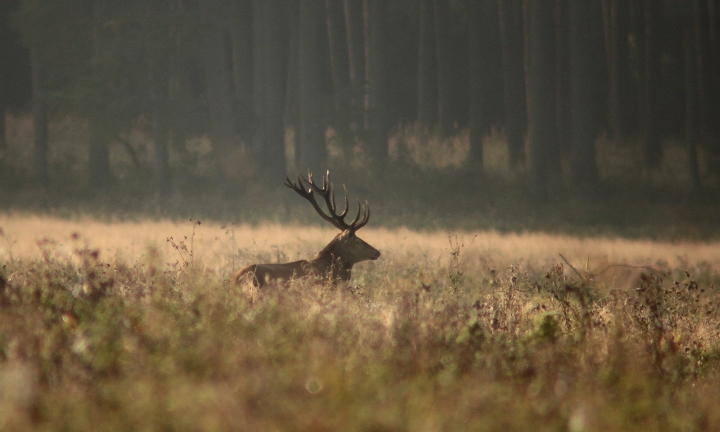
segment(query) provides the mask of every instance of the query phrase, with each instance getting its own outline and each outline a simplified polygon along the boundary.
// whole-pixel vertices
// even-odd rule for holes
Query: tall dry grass
[[[661,242],[600,237],[584,237],[538,233],[500,233],[493,231],[472,232],[460,231],[445,232],[398,229],[375,229],[368,225],[360,233],[361,237],[382,251],[384,258],[445,264],[450,258],[451,240],[456,239],[463,244],[463,256],[470,273],[480,274],[486,269],[502,270],[511,265],[519,265],[525,270],[542,270],[566,259],[575,266],[600,271],[611,265],[677,267],[699,265],[720,269],[720,242]],[[98,249],[109,259],[135,260],[150,248],[157,248],[168,262],[176,262],[178,255],[167,240],[171,236],[178,242],[193,234],[193,224],[189,221],[154,220],[106,222],[80,217],[73,220],[26,214],[0,214],[0,227],[5,232],[0,238],[0,259],[33,259],[42,256],[37,243],[45,239],[55,241],[57,250],[69,256],[76,245],[70,240],[73,233],[80,234],[90,247]],[[268,224],[250,225],[225,225],[212,222],[204,222],[194,230],[194,255],[208,267],[227,274],[236,266],[240,266],[258,257],[271,261],[281,259],[293,260],[313,255],[336,234],[336,230],[312,226]]]
[[[227,279],[231,270],[250,262],[284,260],[311,256],[334,232],[311,227],[270,225],[225,227],[210,223],[69,221],[33,216],[0,217],[0,258],[3,263],[0,294],[0,430],[307,430],[409,431],[446,430],[716,430],[720,427],[718,370],[720,366],[718,244],[674,244],[528,234],[504,235],[491,232],[445,233],[363,229],[360,236],[384,252],[380,260],[356,267],[349,287],[312,286],[300,279],[285,287],[257,291],[250,286],[233,286]]]

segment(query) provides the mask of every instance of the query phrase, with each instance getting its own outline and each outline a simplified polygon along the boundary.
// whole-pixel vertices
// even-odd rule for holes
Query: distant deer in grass
[[[321,217],[342,231],[311,261],[304,260],[281,264],[253,264],[237,272],[233,277],[235,283],[239,283],[246,277],[251,277],[254,285],[260,288],[269,283],[282,283],[291,279],[308,276],[317,278],[318,282],[330,282],[334,285],[339,281],[349,281],[353,265],[361,261],[378,259],[380,252],[357,236],[356,231],[366,225],[370,216],[370,208],[366,201],[363,207],[358,199],[358,214],[349,225],[344,220],[349,208],[346,188],[345,191],[345,210],[338,215],[336,208],[333,188],[328,171],[322,180],[322,188],[314,184],[312,172],[308,172],[307,180],[300,175],[296,184],[286,177],[285,185],[310,202]],[[315,194],[322,197],[330,215],[324,212],[315,200]]]

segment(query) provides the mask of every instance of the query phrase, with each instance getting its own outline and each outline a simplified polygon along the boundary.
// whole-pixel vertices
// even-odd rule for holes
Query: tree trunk
[[[437,98],[436,85],[437,81],[436,76],[437,70],[435,54],[435,42],[434,37],[432,0],[419,0],[420,15],[418,47],[419,45],[418,58],[418,85],[417,108],[417,122],[423,127],[431,127],[437,122]]]
[[[325,0],[325,8],[328,36],[327,34],[328,42],[331,72],[333,83],[333,99],[336,112],[341,110],[343,94],[349,83],[349,74],[347,62],[347,56],[344,55],[346,48],[343,37],[343,12],[340,8],[341,4],[334,0]]]
[[[6,144],[6,118],[9,99],[7,93],[7,88],[10,82],[8,78],[7,65],[3,63],[0,66],[0,166],[2,165],[4,154],[5,156]]]
[[[631,10],[627,1],[617,0],[602,0],[606,60],[608,71],[608,95],[607,112],[611,140],[617,142],[621,140],[623,136],[629,132],[631,124],[635,116],[635,112],[628,108],[635,105],[634,98],[634,92],[632,84],[632,72],[630,66],[628,45]]]
[[[643,118],[643,141],[645,159],[647,164],[652,167],[658,167],[662,158],[662,151],[660,133],[660,128],[658,122],[660,82],[660,48],[658,42],[659,31],[658,24],[658,9],[662,6],[655,0],[644,0],[644,91]]]
[[[301,150],[299,146],[300,114],[299,90],[300,86],[299,81],[299,33],[300,29],[299,14],[299,1],[296,0],[291,3],[291,7],[288,17],[289,30],[288,53],[288,59],[286,85],[285,126],[293,129],[292,142],[294,157],[291,163],[294,171],[301,170]]]
[[[717,0],[707,0],[705,8],[701,8],[701,4],[695,5],[696,26],[698,34],[696,38],[696,44],[698,51],[698,74],[702,73],[702,87],[700,104],[701,108],[701,116],[704,117],[702,125],[706,164],[708,171],[716,176],[720,176],[720,120],[720,71],[720,35],[717,28],[720,17]],[[706,30],[706,37],[702,41],[702,29]],[[708,21],[704,23],[700,22],[704,17]]]
[[[610,139],[614,142],[618,142],[621,135],[621,125],[619,99],[619,63],[620,59],[618,55],[619,45],[618,10],[617,0],[602,0],[603,14],[603,20],[606,60],[608,67],[608,113],[610,128]]]
[[[364,50],[362,16],[362,0],[343,0],[343,6],[348,54],[349,77],[355,100],[360,100],[364,86]]]
[[[160,71],[161,67],[154,60],[154,55],[150,61],[149,67],[150,85],[150,96],[152,104],[152,128],[154,152],[153,157],[153,163],[156,186],[156,191],[159,198],[165,198],[170,194],[171,188],[168,151],[170,134],[169,129],[169,117],[167,112],[169,103],[169,77]]]
[[[209,28],[209,38],[205,47],[205,68],[207,79],[207,91],[210,121],[210,134],[216,165],[221,178],[223,188],[228,191],[233,181],[239,178],[237,159],[238,142],[236,138],[235,123],[233,108],[232,74],[229,68],[231,61],[227,57],[228,53],[227,46],[230,40],[230,35],[225,23],[221,21],[224,11],[221,0],[214,0],[208,4],[212,17],[220,21]]]
[[[700,189],[701,183],[699,172],[697,148],[698,144],[699,132],[699,98],[700,94],[699,89],[699,77],[697,65],[697,53],[695,49],[695,34],[696,26],[695,13],[697,5],[697,0],[693,0],[693,10],[684,17],[683,39],[684,53],[685,102],[685,136],[688,154],[688,171],[690,176],[691,184],[694,190]]]
[[[644,28],[643,17],[644,15],[643,0],[633,0],[629,2],[630,20],[629,54],[628,57],[629,69],[633,72],[629,74],[632,78],[633,88],[635,92],[634,101],[634,112],[633,116],[635,119],[633,130],[642,139],[644,119],[644,110],[645,90],[643,74],[644,68]]]
[[[42,80],[43,70],[39,56],[36,48],[31,48],[33,105],[34,119],[34,173],[39,185],[46,189],[49,187],[48,163],[48,121],[47,100]]]
[[[555,73],[554,36],[554,4],[549,2],[527,1],[525,5],[529,22],[526,27],[529,31],[527,42],[529,46],[528,64],[526,64],[527,78],[529,153],[529,189],[531,198],[538,203],[548,199],[550,172],[559,168],[559,160],[554,160],[556,155],[555,106],[555,88],[554,81]]]
[[[386,168],[388,160],[388,143],[389,125],[385,97],[386,91],[385,66],[383,37],[383,19],[385,15],[386,0],[366,0],[366,5],[370,8],[365,15],[370,22],[365,23],[369,30],[366,80],[368,89],[369,103],[368,145],[372,165],[372,172],[383,174]]]
[[[452,100],[451,99],[450,84],[451,75],[449,70],[451,63],[448,53],[449,49],[449,38],[447,34],[449,25],[448,20],[448,7],[447,0],[433,0],[436,62],[437,67],[438,121],[439,131],[444,134],[449,132],[452,126],[451,109]]]
[[[243,141],[249,142],[254,131],[255,125],[253,110],[253,84],[252,61],[252,8],[252,2],[248,0],[239,0],[233,3],[235,19],[231,28],[232,48],[233,81],[235,108],[237,119],[237,129]]]
[[[158,101],[155,105],[153,111],[153,130],[154,152],[154,169],[157,193],[160,198],[164,198],[168,196],[171,190],[171,183],[168,152],[170,135],[168,126],[169,122],[165,105],[168,101]]]
[[[555,112],[558,158],[560,157],[559,152],[568,153],[571,147],[572,126],[570,70],[571,64],[570,41],[571,37],[569,7],[573,0],[555,0]],[[588,20],[584,23],[587,31],[592,31]]]
[[[287,170],[285,157],[284,114],[287,101],[286,96],[287,73],[286,46],[287,40],[285,31],[286,25],[284,8],[287,4],[281,0],[254,0],[253,5],[253,88],[254,118],[257,123],[253,140],[253,152],[257,170],[261,178],[270,184],[275,184],[285,176]]]
[[[367,140],[367,134],[370,128],[370,47],[371,43],[370,38],[370,9],[369,0],[363,0],[362,3],[363,31],[364,53],[364,63],[365,67],[364,72],[363,103],[363,129]]]
[[[266,104],[266,112],[264,116],[266,156],[264,163],[258,168],[262,177],[272,184],[282,181],[286,175],[287,169],[285,155],[285,144],[284,113],[286,98],[287,52],[287,18],[285,12],[286,2],[282,0],[267,0],[263,1],[265,7],[266,21],[265,44],[265,62],[264,85]]]
[[[321,0],[300,0],[299,64],[300,124],[298,146],[301,152],[301,162],[300,169],[309,169],[317,173],[325,172],[327,160],[324,129],[322,122],[320,88],[320,57],[318,40],[320,40],[322,26],[323,6]]]
[[[633,72],[630,66],[630,46],[629,42],[631,25],[630,18],[630,8],[627,1],[612,0],[611,14],[615,16],[611,30],[613,37],[613,44],[616,60],[615,65],[618,69],[614,72],[617,89],[617,132],[616,139],[620,139],[624,136],[630,135],[636,123],[636,111],[633,107],[637,105],[635,99],[637,92],[634,87]]]
[[[6,118],[7,114],[5,105],[2,103],[0,103],[0,161],[1,161],[6,145]]]
[[[706,120],[707,118],[706,101],[705,58],[703,50],[702,23],[699,0],[693,0],[692,5],[692,47],[686,47],[693,55],[693,60],[692,68],[695,72],[694,83],[695,86],[697,110],[696,138],[705,146],[707,138]],[[691,67],[686,65],[686,71]]]
[[[164,56],[165,53],[158,52],[159,47],[153,43],[152,37],[148,35],[147,44],[150,50],[147,67],[150,95],[150,100],[152,107],[153,158],[156,192],[159,198],[164,199],[170,194],[171,186],[168,152],[170,132],[170,121],[168,113],[170,101],[170,70],[173,70],[174,56]],[[143,12],[149,15],[166,16],[171,13],[170,2],[164,1],[153,4],[146,4]],[[155,33],[165,34],[166,39],[173,40],[173,28],[169,21],[161,20],[153,22],[158,27]],[[128,142],[126,146],[129,150],[133,149]]]
[[[267,69],[266,65],[265,40],[265,4],[266,0],[252,0],[252,52],[253,94],[252,98],[253,108],[253,118],[256,122],[252,140],[253,158],[257,166],[262,165],[267,159],[267,149],[265,145],[266,120],[265,115],[267,110],[265,96],[265,83],[264,76]]]
[[[525,91],[524,50],[523,36],[524,30],[522,8],[522,0],[499,0],[499,14],[502,54],[503,72],[505,127],[508,143],[509,158],[511,167],[515,167],[525,162],[525,133],[527,108]]]
[[[483,46],[482,29],[482,4],[478,2],[471,2],[468,4],[469,10],[468,30],[469,36],[469,91],[470,95],[469,108],[469,135],[470,147],[469,158],[474,167],[482,173],[483,165],[483,157],[482,138],[484,133],[483,126],[484,118],[488,116],[488,111],[486,107],[487,102],[483,96],[483,82],[489,73],[483,61],[482,50]]]
[[[111,180],[108,141],[109,135],[104,124],[103,111],[99,105],[90,121],[90,143],[88,163],[89,181],[90,188],[96,190],[102,190],[110,184]],[[93,7],[93,55],[96,61],[101,57],[106,49],[107,40],[105,24],[111,19],[108,0],[94,0]],[[99,75],[98,71],[94,69],[93,74]]]
[[[596,130],[594,114],[594,102],[596,98],[594,90],[595,79],[594,72],[599,67],[594,60],[594,39],[588,25],[592,20],[592,3],[584,1],[570,1],[569,8],[571,38],[570,43],[571,65],[571,104],[572,110],[571,129],[572,133],[571,146],[571,176],[575,185],[588,186],[595,186],[598,180],[598,175],[595,157],[595,134]]]

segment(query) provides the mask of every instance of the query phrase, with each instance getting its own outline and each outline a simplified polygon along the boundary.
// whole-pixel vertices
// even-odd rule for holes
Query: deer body
[[[285,184],[310,202],[322,218],[342,230],[312,261],[303,260],[281,264],[253,264],[237,272],[233,277],[234,283],[241,283],[246,277],[250,277],[253,284],[258,287],[273,283],[280,284],[294,278],[300,278],[308,276],[317,278],[317,282],[330,282],[335,285],[339,281],[350,281],[352,266],[359,262],[367,260],[376,260],[380,255],[379,251],[355,235],[355,232],[368,222],[370,212],[367,203],[364,217],[360,218],[362,207],[358,202],[358,215],[351,224],[345,224],[344,218],[348,210],[347,192],[345,196],[345,209],[341,214],[337,214],[335,204],[333,190],[328,176],[323,178],[323,188],[316,186],[313,181],[312,173],[308,173],[308,180],[298,176],[298,185],[293,184],[288,178]],[[324,199],[330,215],[325,214],[314,199],[313,192],[317,193]],[[307,183],[310,188],[306,190],[303,183]]]
[[[267,284],[274,283],[281,283],[289,280],[293,278],[300,278],[309,275],[312,269],[308,260],[302,260],[289,263],[281,264],[253,264],[237,272],[233,277],[234,283],[241,283],[246,274],[252,277],[252,282],[255,286],[262,287]]]

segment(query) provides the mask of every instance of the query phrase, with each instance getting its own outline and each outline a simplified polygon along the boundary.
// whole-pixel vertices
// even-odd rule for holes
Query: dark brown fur
[[[354,264],[367,260],[375,260],[380,256],[380,252],[362,240],[353,233],[346,230],[339,234],[311,261],[304,260],[281,264],[253,264],[237,272],[233,277],[234,283],[241,283],[245,276],[251,277],[252,283],[259,288],[268,284],[285,282],[289,280],[309,276],[316,277],[317,281],[323,283],[329,281],[334,284],[338,281],[348,281],[351,276],[351,271]]]
[[[294,278],[300,278],[308,276],[315,277],[317,282],[330,282],[335,285],[339,281],[348,281],[351,276],[351,271],[354,264],[367,260],[375,260],[380,256],[380,252],[355,235],[356,231],[361,228],[369,221],[370,209],[366,202],[364,214],[362,205],[358,202],[358,214],[352,223],[348,224],[343,220],[348,210],[347,192],[345,196],[345,210],[339,215],[336,210],[332,185],[329,180],[329,171],[323,179],[323,188],[314,184],[312,175],[309,171],[307,180],[299,176],[297,185],[293,183],[287,178],[285,184],[311,203],[321,217],[342,231],[311,261],[304,260],[281,264],[253,264],[235,273],[233,279],[235,283],[241,283],[246,277],[250,277],[255,286],[260,287],[273,283],[280,284]],[[314,197],[314,192],[324,199],[329,215],[320,208]]]

